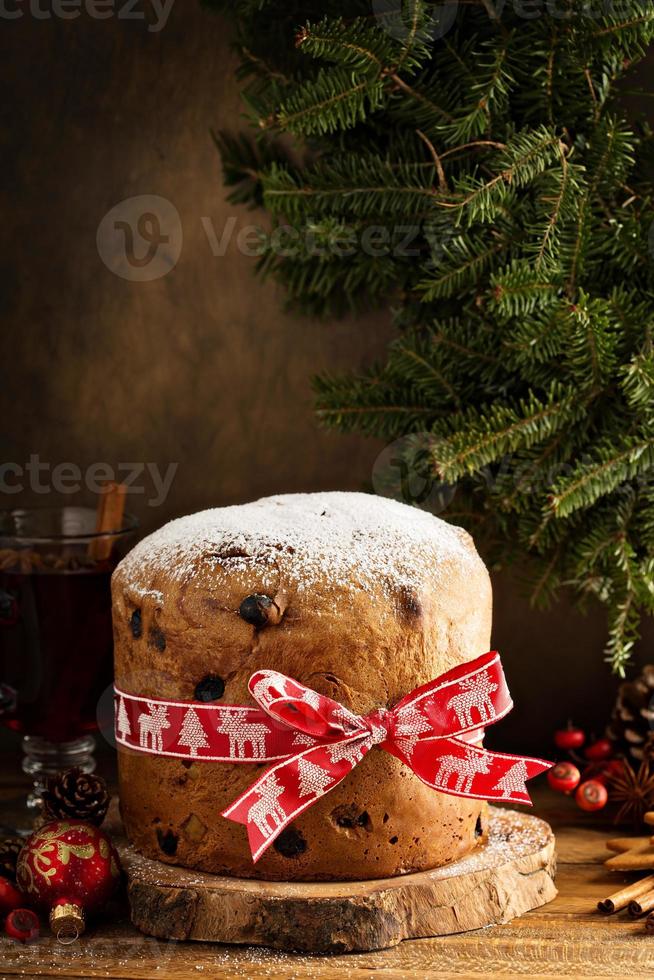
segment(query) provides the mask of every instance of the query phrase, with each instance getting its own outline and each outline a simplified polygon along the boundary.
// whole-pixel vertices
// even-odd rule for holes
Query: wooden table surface
[[[72,946],[61,946],[46,933],[38,942],[25,946],[0,938],[0,976],[92,978],[100,977],[162,980],[188,978],[331,978],[339,980],[373,977],[385,980],[419,977],[531,977],[624,977],[650,979],[654,976],[654,937],[645,934],[643,921],[632,921],[623,913],[606,918],[595,911],[597,901],[634,878],[606,871],[601,862],[608,855],[604,840],[617,834],[610,824],[578,810],[571,799],[558,796],[541,787],[534,792],[535,812],[550,822],[557,836],[559,896],[555,901],[506,925],[442,938],[406,941],[396,947],[376,953],[339,956],[312,956],[281,953],[270,949],[155,940],[140,934],[130,925],[126,910],[120,905]],[[7,821],[19,787],[0,778],[0,821]]]

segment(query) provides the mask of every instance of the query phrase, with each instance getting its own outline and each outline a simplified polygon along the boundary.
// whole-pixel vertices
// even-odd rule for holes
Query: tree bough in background
[[[414,432],[430,432],[428,460],[432,476],[460,487],[447,517],[485,534],[487,551],[494,561],[528,560],[534,601],[548,602],[563,585],[606,604],[609,614],[608,657],[617,673],[625,672],[642,612],[654,612],[654,417],[652,136],[648,127],[627,124],[615,86],[645,54],[654,36],[654,7],[649,0],[552,0],[522,4],[497,0],[433,3],[416,0],[331,3],[213,2],[235,16],[245,100],[256,131],[255,139],[218,135],[226,183],[232,186],[232,200],[266,208],[279,231],[263,243],[258,266],[283,284],[292,303],[314,314],[387,302],[395,307],[398,333],[385,362],[369,372],[316,379],[317,408],[325,425],[391,439]]]

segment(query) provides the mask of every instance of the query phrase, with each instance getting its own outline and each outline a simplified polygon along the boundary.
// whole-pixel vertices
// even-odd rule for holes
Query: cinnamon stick
[[[628,912],[633,917],[638,917],[653,910],[654,910],[654,889],[653,889],[644,895],[631,901],[628,906]]]
[[[96,534],[108,534],[121,530],[122,526],[125,504],[126,486],[112,481],[105,484],[101,492],[98,500],[96,526]],[[89,556],[96,561],[106,560],[110,557],[113,546],[113,540],[108,536],[93,539],[89,544],[88,550]]]
[[[645,921],[645,928],[647,932],[654,932],[654,912],[651,912]]]
[[[631,902],[644,896],[649,892],[654,890],[654,875],[648,875],[623,889],[611,895],[598,903],[598,910],[605,914],[611,914],[627,907]]]

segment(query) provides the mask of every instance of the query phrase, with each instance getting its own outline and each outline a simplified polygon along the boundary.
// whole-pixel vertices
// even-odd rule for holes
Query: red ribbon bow
[[[392,709],[378,709],[365,716],[356,715],[335,701],[276,671],[258,671],[250,677],[249,690],[262,710],[240,706],[157,700],[132,696],[117,689],[116,736],[118,743],[146,752],[211,761],[256,762],[279,760],[221,814],[246,826],[252,855],[255,862],[289,823],[322,796],[339,784],[375,744],[402,760],[425,783],[438,791],[463,797],[506,800],[531,804],[525,782],[553,765],[543,760],[487,751],[478,745],[485,727],[505,716],[513,708],[498,654],[492,652],[453,669],[402,698]]]

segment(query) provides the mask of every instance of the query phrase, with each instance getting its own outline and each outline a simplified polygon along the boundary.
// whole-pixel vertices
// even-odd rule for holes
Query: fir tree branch
[[[547,120],[550,127],[554,128],[554,62],[558,46],[559,35],[557,30],[553,29],[551,36],[551,46],[548,53],[546,72],[547,113]]]
[[[423,301],[427,302],[451,296],[470,281],[478,281],[481,275],[488,267],[493,257],[506,248],[506,243],[502,238],[489,244],[483,239],[468,241],[460,238],[444,248],[444,259],[436,269],[434,275],[418,283],[418,287],[423,293]]]
[[[388,195],[389,187],[384,185],[376,186],[352,186],[343,185],[330,188],[313,188],[309,187],[288,189],[277,189],[270,186],[265,192],[265,197],[270,202],[276,197],[282,197],[285,201],[293,197],[308,198],[319,198],[323,200],[329,198],[341,199],[346,196],[355,195]],[[433,189],[417,187],[398,187],[393,189],[393,194],[413,196],[414,195],[432,198],[436,193]]]
[[[614,556],[617,561],[617,574],[613,574],[613,586],[609,609],[609,641],[606,648],[606,655],[615,672],[624,676],[625,668],[638,635],[638,616],[635,608],[636,598],[639,592],[637,578],[634,568],[634,550],[628,540],[627,525],[633,511],[632,501],[629,502],[627,519],[623,523],[623,529],[616,537]],[[616,597],[617,589],[615,585],[619,586],[620,591]]]
[[[532,588],[530,596],[530,604],[535,607],[544,604],[546,593],[552,573],[560,561],[562,550],[562,546],[558,545],[554,550],[550,559],[545,566],[541,574]]]
[[[446,193],[449,191],[447,181],[440,158],[437,153],[433,144],[425,134],[417,128],[416,133],[421,140],[425,143],[432,157],[439,179],[439,185],[441,192]]]
[[[406,346],[398,345],[397,350],[398,354],[414,361],[444,389],[450,397],[454,405],[459,406],[460,402],[459,396],[454,388],[446,379],[442,372],[437,370],[434,364],[429,362],[425,357],[419,355],[416,350]]]
[[[504,150],[506,149],[506,144],[489,140],[474,140],[474,141],[450,148],[441,154],[441,161],[455,154],[464,152],[468,149],[472,149],[489,147],[493,149]]]
[[[447,35],[443,40],[444,47],[449,55],[453,60],[468,84],[472,84],[475,80],[474,75],[469,66],[463,58],[460,50],[452,44],[450,39]]]
[[[399,89],[417,102],[427,107],[436,115],[448,122],[453,122],[453,116],[418,90],[411,86],[395,72],[389,71],[386,77]]]
[[[526,316],[531,314],[538,308],[546,308],[557,302],[560,294],[560,287],[555,277],[548,279],[538,266],[526,261],[515,260],[509,267],[491,275],[492,297],[491,301],[496,309],[503,317]]]
[[[644,435],[638,438],[630,438],[615,445],[611,444],[604,445],[595,453],[596,461],[592,463],[582,463],[569,478],[559,481],[553,494],[549,497],[548,506],[557,517],[566,517],[581,507],[588,507],[601,497],[613,492],[621,485],[639,474],[654,469],[654,436]]]
[[[599,120],[600,110],[599,101],[596,94],[590,70],[587,66],[584,69],[584,75],[587,81],[588,86],[592,101],[595,107],[594,117],[597,122]]]
[[[281,82],[283,84],[288,84],[289,78],[284,74],[274,69],[261,57],[256,55],[246,47],[244,46],[239,49],[240,55],[253,66],[255,70],[272,80]]]
[[[611,163],[618,170],[615,154],[620,153],[623,136],[619,130],[617,121],[609,119],[600,123],[593,133],[593,138],[599,149],[593,170],[592,179],[579,205],[573,248],[569,264],[570,268],[567,290],[569,296],[573,299],[577,284],[581,265],[585,250],[585,241],[593,202]]]
[[[265,205],[276,214],[282,213],[288,218],[303,221],[307,218],[307,208],[311,208],[313,219],[316,214],[337,212],[342,213],[345,203],[348,216],[397,215],[407,218],[422,212],[426,201],[432,201],[439,191],[433,186],[433,172],[404,167],[396,168],[377,158],[370,158],[365,165],[362,159],[354,171],[346,158],[332,163],[319,161],[312,169],[297,174],[287,168],[273,165],[263,176],[262,181]]]
[[[435,345],[442,345],[447,347],[460,354],[472,359],[481,361],[488,364],[497,365],[501,364],[501,359],[488,353],[455,341],[442,333],[437,331],[432,331],[431,336]]]
[[[482,3],[487,12],[490,19],[495,22],[499,24],[500,19],[494,5],[493,0],[481,0]]]
[[[411,22],[408,34],[403,46],[403,50],[395,68],[395,74],[401,70],[410,54],[416,38],[418,27],[423,6],[420,0],[412,0],[412,11]]]
[[[654,357],[652,338],[654,286],[648,229],[654,220],[654,140],[646,127],[632,132],[618,111],[618,83],[654,42],[654,10],[639,0],[621,0],[594,17],[578,0],[566,0],[562,17],[545,8],[533,19],[496,0],[460,0],[455,21],[443,35],[432,29],[439,7],[424,0],[398,0],[398,11],[371,12],[364,4],[282,4],[280,0],[207,0],[238,16],[237,40],[242,49],[245,103],[264,128],[310,138],[303,157],[265,139],[250,145],[227,137],[220,143],[231,200],[267,208],[282,229],[289,224],[300,244],[287,256],[269,244],[257,267],[274,276],[297,306],[314,314],[395,301],[399,334],[384,363],[364,373],[316,380],[316,400],[321,423],[389,440],[425,429],[435,434],[433,469],[449,482],[457,481],[467,521],[478,522],[486,552],[502,561],[523,558],[538,601],[568,586],[580,600],[595,595],[610,612],[608,658],[622,672],[636,639],[639,614],[654,612]],[[358,236],[375,228],[391,242],[404,229],[410,249],[366,249]],[[354,236],[354,251],[332,251]]]
[[[369,62],[371,67],[374,67],[379,73],[383,70],[384,66],[379,57],[372,51],[362,45],[323,37],[313,32],[308,28],[304,28],[299,34],[296,42],[298,47],[303,46],[308,49],[309,45],[307,42],[312,42],[313,48],[319,50],[322,45],[329,43],[334,46],[339,48],[345,53],[357,56],[360,60]]]
[[[621,386],[631,407],[638,411],[647,412],[654,403],[654,354],[651,350],[641,352],[633,357],[630,362],[622,367],[620,372],[622,376]]]
[[[446,130],[450,138],[456,142],[482,135],[488,128],[492,113],[505,102],[515,81],[507,66],[508,56],[512,35],[506,32],[502,43],[489,45],[488,50],[492,57],[489,65],[480,65],[479,68],[487,67],[491,70],[485,78],[483,74],[480,80],[476,80],[471,89],[471,94],[474,98],[470,106],[466,104],[462,113],[454,118],[453,122]]]
[[[451,201],[437,200],[438,206],[460,210],[469,209],[471,213],[470,220],[483,216],[492,201],[496,189],[510,185],[520,186],[527,181],[532,180],[545,169],[551,159],[553,149],[560,147],[559,137],[543,128],[532,133],[519,133],[508,143],[503,157],[498,161],[502,171],[487,182],[470,181],[467,188],[465,182],[458,182],[463,193],[458,200]]]
[[[644,16],[609,25],[593,32],[593,37],[603,37],[607,35],[611,35],[622,34],[626,31],[639,26],[652,24],[654,17],[654,12],[650,12]]]
[[[282,128],[299,135],[310,135],[314,133],[329,133],[341,127],[350,127],[365,118],[367,108],[376,108],[381,101],[382,89],[380,80],[365,77],[360,81],[353,81],[349,73],[341,69],[335,69],[328,73],[320,73],[315,81],[309,81],[281,106],[276,115],[259,121],[260,128],[265,129],[273,127]]]
[[[345,66],[364,73],[371,72],[378,77],[397,56],[398,52],[396,41],[378,26],[372,27],[359,17],[347,25],[341,18],[336,19],[324,18],[318,25],[307,24],[298,31],[295,40],[296,47],[304,54]]]
[[[545,402],[533,396],[514,407],[496,404],[488,408],[483,415],[476,411],[453,421],[458,431],[440,444],[434,461],[437,475],[447,482],[453,482],[465,475],[474,472],[495,461],[504,454],[529,447],[556,432],[561,427],[570,423],[580,410],[572,394],[563,394],[554,387]]]
[[[559,150],[562,174],[559,192],[553,202],[553,208],[548,218],[546,229],[536,255],[536,267],[542,266],[550,249],[551,243],[562,217],[563,206],[570,187],[570,170],[566,155],[561,144],[559,144]]]
[[[530,462],[529,466],[516,482],[511,493],[502,495],[500,505],[504,511],[511,511],[516,507],[519,499],[524,493],[528,493],[531,481],[541,473],[543,465],[558,449],[563,439],[564,433],[560,432],[547,443],[542,451],[537,454]]]

